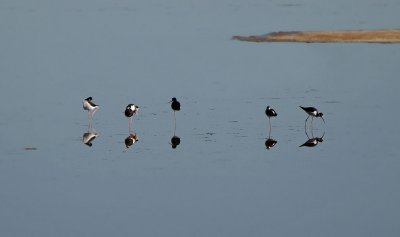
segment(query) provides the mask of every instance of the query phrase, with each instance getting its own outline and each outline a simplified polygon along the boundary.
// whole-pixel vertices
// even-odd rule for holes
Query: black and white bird
[[[177,100],[174,96],[170,102],[171,103],[171,107],[175,113],[175,111],[180,111],[180,102],[178,101]]]
[[[83,100],[83,109],[88,111],[89,122],[92,119],[95,113],[99,107],[99,106],[93,103],[92,101],[92,97],[89,97]]]
[[[125,112],[125,116],[127,117],[131,117],[136,114],[138,114],[139,109],[140,107],[134,104],[130,104],[126,106]]]
[[[139,111],[139,106],[134,104],[129,104],[126,106],[125,113],[124,111],[125,116],[129,118],[129,131],[131,132],[132,119],[133,115],[137,115]]]
[[[276,117],[277,115],[276,111],[271,107],[269,106],[268,105],[265,111],[265,112],[269,119],[271,117]]]
[[[171,103],[171,107],[174,112],[174,135],[176,131],[176,111],[180,111],[180,107],[181,107],[179,100],[178,102],[177,100],[174,96],[169,103]]]
[[[323,113],[319,112],[316,108],[312,107],[306,107],[298,106],[301,108],[308,114],[308,116],[305,121],[306,123],[308,119],[311,115],[312,119],[311,123],[313,122],[313,118],[316,117],[321,117],[324,123],[325,123],[323,116]]]
[[[276,111],[271,107],[269,106],[268,105],[265,111],[266,114],[269,120],[270,131],[271,129],[271,125],[270,118],[272,117],[276,117],[277,115]]]

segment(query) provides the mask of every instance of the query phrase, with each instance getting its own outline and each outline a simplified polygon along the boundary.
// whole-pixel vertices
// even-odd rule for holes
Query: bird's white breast
[[[93,110],[99,107],[97,105],[95,106],[91,105],[87,100],[83,100],[83,109],[86,110]]]

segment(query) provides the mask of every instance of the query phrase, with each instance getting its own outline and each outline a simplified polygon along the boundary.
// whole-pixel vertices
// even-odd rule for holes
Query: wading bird
[[[93,103],[92,101],[92,97],[89,97],[83,100],[83,109],[88,111],[88,115],[89,123],[92,120],[94,115],[99,107],[99,106]]]
[[[269,106],[268,105],[265,111],[266,114],[269,120],[269,126],[271,131],[271,125],[270,118],[272,117],[276,117],[277,115],[276,111],[272,108]]]
[[[312,124],[314,116],[315,117],[321,117],[321,118],[325,124],[325,122],[323,117],[323,113],[319,112],[316,108],[312,107],[306,107],[298,106],[301,108],[308,114],[308,116],[305,121],[305,124],[310,116],[312,117],[311,124]]]
[[[139,110],[139,106],[138,106],[134,104],[129,104],[126,106],[125,113],[124,111],[125,116],[129,118],[129,131],[131,132],[132,125],[133,115],[137,115]]]

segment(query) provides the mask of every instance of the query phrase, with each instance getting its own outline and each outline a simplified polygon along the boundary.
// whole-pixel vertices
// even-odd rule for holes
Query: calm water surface
[[[229,40],[232,35],[261,34],[278,30],[312,30],[398,28],[400,4],[395,1],[337,1],[333,2],[305,1],[184,1],[151,1],[139,2],[102,0],[95,3],[91,1],[62,1],[56,4],[45,1],[5,1],[1,3],[0,26],[2,37],[0,48],[0,188],[0,235],[5,236],[323,236],[399,236],[400,156],[397,140],[400,130],[398,119],[400,49],[398,45],[352,44],[254,44]],[[100,107],[94,118],[92,128],[98,135],[90,148],[81,141],[88,129],[87,113],[82,110],[82,99],[91,96]],[[129,136],[128,121],[122,113],[129,102],[141,105],[139,116],[133,120],[133,129],[140,140],[127,150],[124,140]],[[306,115],[298,105],[318,107],[324,114],[326,123],[319,119],[313,121],[314,130],[303,128]],[[175,135],[180,137],[180,144],[173,150],[170,143],[174,133],[174,118],[169,102],[174,95],[182,103],[181,111],[177,112]],[[264,111],[268,104],[278,112],[278,118],[272,118],[271,132]],[[313,137],[323,137],[316,147],[298,147]],[[265,143],[269,136],[278,142],[270,149],[266,149]]]

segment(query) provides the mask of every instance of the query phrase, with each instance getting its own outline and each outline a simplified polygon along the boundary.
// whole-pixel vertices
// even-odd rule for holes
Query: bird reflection
[[[180,139],[181,141],[180,137],[179,137],[175,135],[171,138],[171,143],[170,143],[172,148],[175,149],[180,143]]]
[[[268,138],[265,142],[265,146],[267,150],[268,148],[268,150],[275,146],[277,142],[277,141],[271,138]]]
[[[86,145],[90,147],[92,146],[92,143],[94,140],[98,135],[96,131],[92,128],[91,127],[88,131],[83,134],[82,142]]]
[[[268,138],[266,139],[265,144],[266,149],[268,149],[268,150],[275,146],[277,144],[277,140],[276,140],[272,138],[271,137],[271,129],[270,129],[268,134]]]
[[[130,148],[133,145],[139,140],[137,135],[135,132],[134,134],[130,134],[127,138],[125,138],[124,142],[126,146],[126,148]]]
[[[173,135],[170,141],[170,144],[173,149],[176,149],[179,144],[180,144],[181,140],[181,138],[180,137],[176,135],[176,123],[175,121],[174,131]]]
[[[91,143],[98,137],[98,133],[95,130],[92,125],[92,121],[93,120],[89,119],[88,124],[87,131],[83,133],[82,140],[82,142],[86,145],[90,147],[94,144]],[[93,113],[92,116],[96,111],[95,109]],[[90,96],[89,98],[91,98]]]
[[[321,137],[318,137],[314,136],[313,131],[313,129],[311,129],[311,137],[308,135],[307,130],[305,127],[305,132],[308,139],[306,142],[299,146],[300,147],[304,147],[302,146],[309,147],[314,147],[318,145],[318,143],[322,143],[323,142],[323,138],[325,134],[325,131]]]

